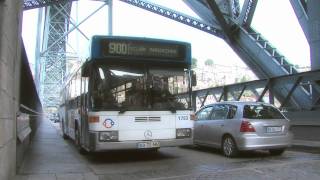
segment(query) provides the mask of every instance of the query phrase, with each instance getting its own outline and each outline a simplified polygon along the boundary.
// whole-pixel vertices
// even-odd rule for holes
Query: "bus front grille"
[[[157,122],[161,121],[161,118],[159,117],[145,116],[141,117],[143,116],[139,117],[135,117],[135,122]]]

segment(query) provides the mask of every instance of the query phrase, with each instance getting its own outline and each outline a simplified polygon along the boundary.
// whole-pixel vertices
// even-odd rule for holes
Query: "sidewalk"
[[[40,125],[37,131],[23,162],[22,166],[19,170],[15,179],[18,180],[85,180],[94,180],[98,179],[87,166],[85,161],[79,154],[74,152],[75,150],[64,141],[58,133],[55,127],[48,120],[44,120]]]
[[[69,145],[69,141],[64,141],[60,134],[59,124],[50,122],[49,120],[44,120],[41,124],[38,129],[27,153],[26,154],[24,161],[16,176],[15,180],[98,180],[98,178],[89,167],[85,158],[80,155],[79,154],[74,147]],[[320,154],[320,141],[310,141],[294,140],[293,145],[289,150],[291,149],[295,151],[305,151]]]

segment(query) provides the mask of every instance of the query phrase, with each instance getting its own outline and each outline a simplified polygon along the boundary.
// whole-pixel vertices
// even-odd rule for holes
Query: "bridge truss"
[[[222,0],[183,0],[201,19],[195,18],[174,10],[159,5],[146,0],[119,0],[125,3],[135,6],[198,29],[221,38],[227,42],[230,46],[242,59],[260,79],[271,79],[280,76],[290,76],[298,73],[294,66],[274,47],[258,32],[252,28],[250,26],[258,0],[245,0],[241,10],[238,0],[232,0],[228,1]],[[44,26],[50,29],[46,31],[44,41],[45,47],[41,54],[41,76],[40,80],[42,85],[41,92],[45,106],[56,106],[58,94],[55,90],[61,86],[65,73],[66,59],[65,51],[66,43],[65,37],[69,30],[70,16],[71,0],[25,0],[24,9],[36,8],[51,5],[46,9],[53,9],[46,12],[46,18],[49,22]],[[280,86],[280,83],[272,88],[272,94],[281,102],[286,102],[280,105],[298,109],[312,109],[319,104],[319,85],[318,81],[311,81],[308,83],[297,80],[294,84],[294,91],[291,85]],[[299,0],[300,4],[293,0],[291,3],[296,11],[306,10],[303,1]],[[202,93],[195,93],[199,100],[205,98]],[[305,23],[305,19],[300,18],[300,23]],[[257,100],[263,100],[263,98],[257,98]],[[228,97],[225,95],[220,97]],[[225,98],[219,100],[226,100]]]

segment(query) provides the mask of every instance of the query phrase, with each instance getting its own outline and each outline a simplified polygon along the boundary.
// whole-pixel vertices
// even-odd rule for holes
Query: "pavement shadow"
[[[277,156],[273,156],[267,151],[262,150],[258,150],[256,151],[241,151],[237,157],[233,157],[235,158],[240,159],[242,158],[249,159],[263,158],[270,157],[275,157]],[[195,145],[191,145],[193,146],[182,146],[181,148],[187,149],[204,152],[207,153],[211,153],[217,155],[224,156],[221,151],[220,149],[216,148],[201,146]]]
[[[140,162],[153,161],[160,161],[166,159],[170,159],[179,158],[177,157],[160,151],[160,150],[156,151],[150,150],[109,150],[111,151],[101,152],[90,153],[84,156],[90,162],[95,164],[116,163],[117,163],[137,162],[142,161]]]

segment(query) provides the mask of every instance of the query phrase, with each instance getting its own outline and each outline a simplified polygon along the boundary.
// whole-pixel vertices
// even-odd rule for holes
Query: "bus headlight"
[[[176,138],[186,138],[191,137],[191,132],[192,132],[190,128],[178,128],[180,129],[176,129]]]
[[[118,131],[102,131],[104,132],[99,132],[99,141],[107,142],[108,141],[118,141]]]

